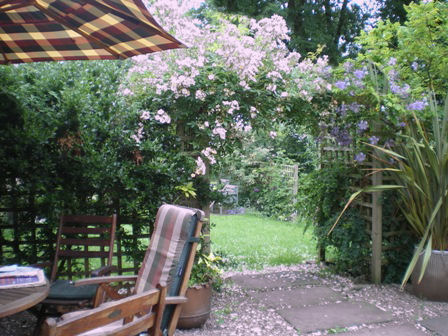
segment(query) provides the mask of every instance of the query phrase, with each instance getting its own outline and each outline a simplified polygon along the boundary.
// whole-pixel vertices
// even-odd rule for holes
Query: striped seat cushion
[[[192,232],[195,229],[197,221],[203,217],[204,213],[200,210],[165,204],[160,207],[157,214],[154,231],[150,241],[150,245],[146,253],[142,266],[139,271],[138,278],[135,289],[135,293],[141,293],[149,289],[154,288],[160,283],[166,283],[169,293],[176,272],[180,272],[178,266],[181,254]]]

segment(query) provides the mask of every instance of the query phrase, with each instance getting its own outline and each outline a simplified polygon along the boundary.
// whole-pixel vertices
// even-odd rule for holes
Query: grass
[[[212,215],[211,221],[214,225],[211,231],[212,248],[214,253],[222,255],[229,260],[227,267],[234,269],[261,269],[266,266],[289,265],[301,263],[307,260],[312,260],[316,258],[316,248],[311,228],[304,234],[304,222],[283,222],[254,213],[249,213],[241,215]],[[132,267],[133,265],[131,261],[123,259],[123,267]],[[91,265],[92,269],[100,265],[99,260],[94,260]],[[147,245],[148,239],[142,239],[143,246]],[[130,227],[126,226],[126,231],[130,231]],[[116,265],[116,257],[112,263]]]
[[[293,222],[284,222],[269,218],[253,213],[248,213],[241,215],[212,215],[211,222],[214,224],[211,230],[212,252],[225,256],[229,261],[228,267],[240,269],[243,267],[251,269],[260,269],[266,266],[288,265],[301,263],[307,260],[311,260],[316,258],[315,240],[310,229],[304,234],[304,223],[300,221],[295,223]]]

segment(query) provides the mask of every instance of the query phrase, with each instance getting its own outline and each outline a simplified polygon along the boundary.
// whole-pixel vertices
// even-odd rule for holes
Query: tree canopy
[[[257,18],[267,17],[276,14],[281,15],[286,21],[291,32],[290,48],[297,50],[304,54],[308,52],[314,52],[324,45],[323,53],[327,55],[332,63],[337,63],[343,55],[353,56],[357,50],[353,43],[356,36],[361,32],[370,16],[367,7],[358,5],[354,1],[344,0],[319,0],[315,1],[295,0],[260,1],[255,0],[211,0],[218,9],[228,12],[242,14]]]
[[[398,22],[402,24],[406,21],[407,17],[407,13],[405,7],[411,3],[419,3],[419,0],[377,0],[376,2],[379,7],[378,13],[378,17],[384,21],[389,20],[392,22]]]

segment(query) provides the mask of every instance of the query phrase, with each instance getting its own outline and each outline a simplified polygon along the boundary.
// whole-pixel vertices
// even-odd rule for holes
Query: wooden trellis
[[[18,198],[17,206],[0,207],[0,264],[31,264],[46,261],[51,261],[56,235],[57,225],[53,225],[36,217],[36,213],[33,207],[32,198],[26,199]],[[138,270],[143,257],[134,259],[130,247],[134,247],[140,244],[144,249],[148,244],[153,223],[147,219],[130,218],[119,216],[118,231],[116,239],[116,246],[113,264],[117,266],[119,274],[136,273]]]
[[[294,165],[281,165],[280,168],[284,175],[288,177],[292,182],[292,193],[294,197],[294,203],[296,202],[296,198],[298,191],[298,165],[296,164]]]
[[[376,192],[372,193],[364,193],[356,203],[359,208],[362,218],[368,222],[367,232],[370,233],[372,244],[371,269],[371,277],[373,282],[377,284],[381,282],[382,239],[383,235],[382,228],[383,224],[382,211],[382,205],[380,201],[381,192]],[[338,146],[322,145],[320,153],[320,169],[325,169],[325,167],[337,161],[349,165],[354,165],[354,149],[348,146],[344,147]],[[373,186],[383,184],[383,178],[382,173],[377,173],[363,178],[362,183],[366,183],[365,179],[368,179],[367,183]],[[375,168],[379,167],[378,162],[366,161],[361,164],[361,168]],[[320,250],[320,258],[325,259],[325,252]]]

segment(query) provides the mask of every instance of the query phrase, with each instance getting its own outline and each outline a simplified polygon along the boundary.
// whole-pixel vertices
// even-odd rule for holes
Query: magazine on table
[[[46,279],[42,269],[24,266],[12,265],[8,265],[0,267],[0,289],[14,288],[31,287],[41,286],[46,284]]]

